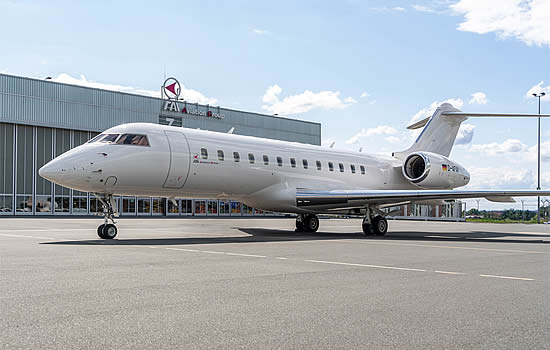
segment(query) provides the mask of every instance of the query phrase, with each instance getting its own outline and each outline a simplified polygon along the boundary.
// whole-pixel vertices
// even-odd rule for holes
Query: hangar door
[[[190,164],[190,151],[188,142],[185,136],[182,132],[170,131],[164,131],[168,141],[170,152],[170,165],[166,180],[162,187],[179,189],[183,187],[189,174]]]

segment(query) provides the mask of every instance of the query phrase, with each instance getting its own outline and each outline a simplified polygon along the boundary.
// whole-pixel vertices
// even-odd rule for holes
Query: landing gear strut
[[[319,219],[316,215],[310,214],[299,214],[297,218],[296,219],[296,232],[315,232],[318,230],[319,226]]]
[[[381,215],[375,215],[373,208],[367,208],[367,212],[363,220],[362,225],[362,229],[365,236],[372,235],[386,235],[388,228],[387,220]]]
[[[102,203],[104,220],[104,223],[98,226],[97,231],[98,236],[103,239],[112,239],[116,237],[117,233],[117,227],[115,226],[116,222],[114,218],[119,216],[116,204],[112,195],[106,195],[102,196],[94,194],[98,200]]]

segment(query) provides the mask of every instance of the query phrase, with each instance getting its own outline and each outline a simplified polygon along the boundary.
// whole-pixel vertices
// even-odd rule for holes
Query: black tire
[[[384,235],[386,234],[388,229],[388,225],[387,221],[384,217],[380,216],[376,216],[373,220],[373,227],[372,227],[374,235]]]
[[[106,239],[105,238],[103,235],[103,230],[105,226],[105,224],[102,224],[98,226],[97,231],[98,236],[102,239]]]
[[[304,232],[305,230],[305,226],[303,221],[300,221],[297,217],[296,222],[296,232]]]
[[[305,218],[304,223],[303,223],[305,227],[304,227],[307,232],[315,232],[318,230],[319,226],[319,220],[317,216],[315,215],[307,215]]]
[[[365,219],[362,224],[362,229],[365,236],[368,236],[373,234],[371,226]]]
[[[115,225],[113,224],[106,224],[104,228],[103,229],[103,238],[108,239],[112,239],[116,237],[117,233],[117,229]]]

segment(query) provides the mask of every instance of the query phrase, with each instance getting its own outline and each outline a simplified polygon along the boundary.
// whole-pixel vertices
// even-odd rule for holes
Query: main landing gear
[[[310,214],[299,214],[297,218],[296,219],[296,232],[315,232],[318,230],[319,226],[319,219],[316,215]]]
[[[374,235],[386,235],[388,228],[388,224],[386,219],[381,215],[375,215],[373,212],[374,210],[370,208],[367,208],[367,212],[363,220],[362,225],[362,229],[365,236]]]
[[[102,196],[96,195],[96,197],[102,204],[103,209],[104,223],[98,226],[97,231],[98,236],[103,239],[112,239],[116,237],[117,233],[117,227],[115,226],[116,222],[113,218],[119,216],[116,204],[112,195],[106,195]]]

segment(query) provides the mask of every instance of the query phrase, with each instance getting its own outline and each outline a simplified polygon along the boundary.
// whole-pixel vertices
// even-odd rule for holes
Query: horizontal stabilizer
[[[418,129],[426,125],[430,119],[431,117],[432,116],[428,117],[411,125],[410,125],[406,128],[410,130]]]

